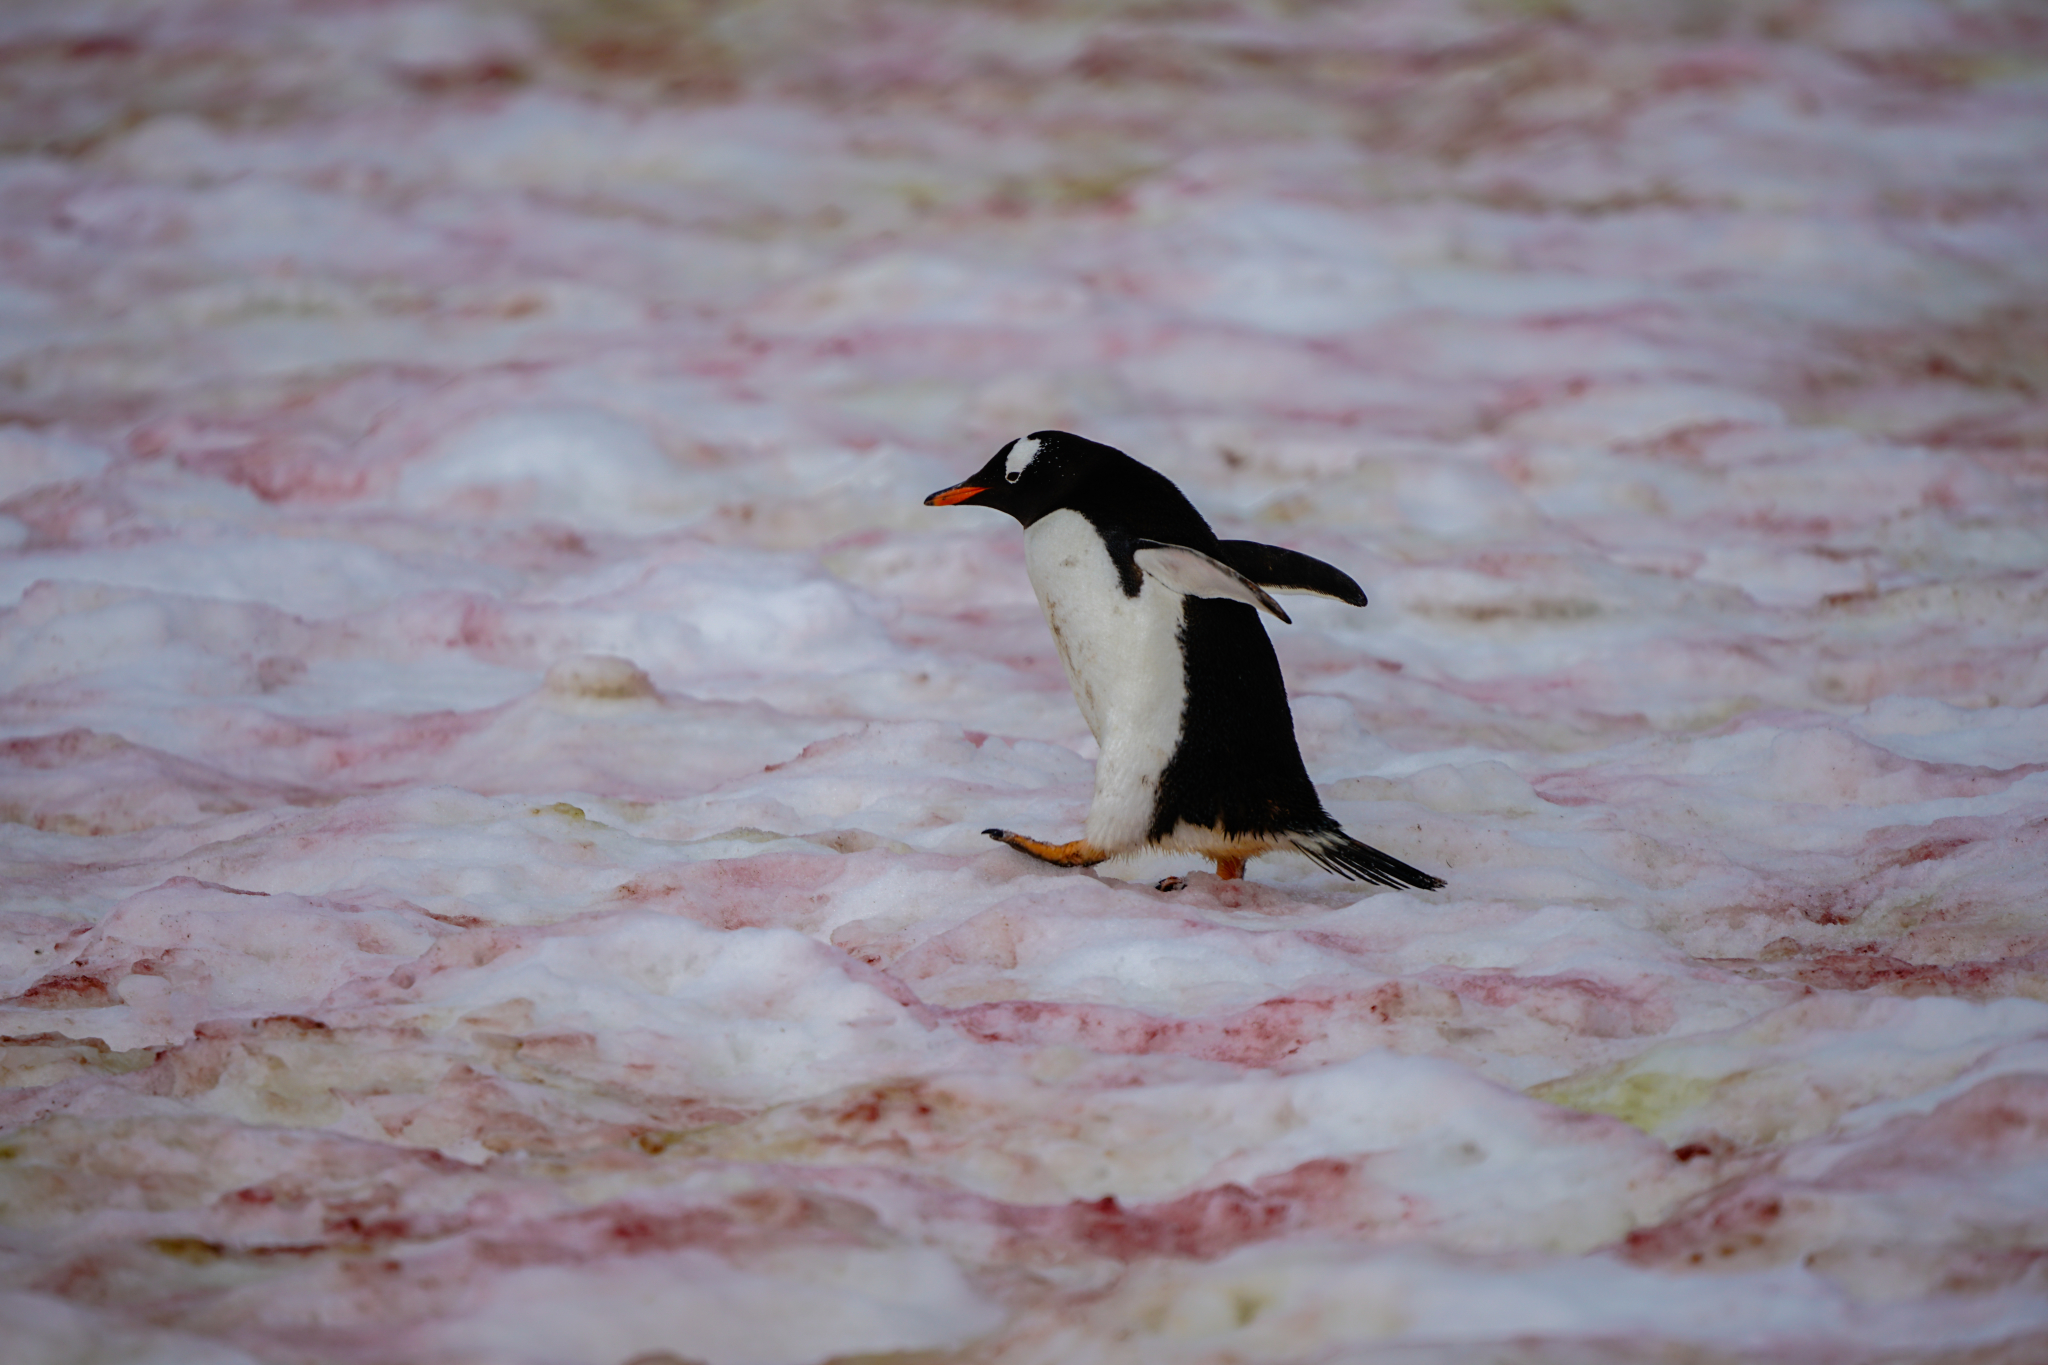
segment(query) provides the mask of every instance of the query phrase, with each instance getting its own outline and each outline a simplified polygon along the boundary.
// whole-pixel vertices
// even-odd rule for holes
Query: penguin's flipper
[[[1062,866],[1085,867],[1097,864],[1108,858],[1110,854],[1084,840],[1073,841],[1062,845],[1054,845],[1006,830],[992,827],[983,831],[986,836],[1043,861]]]
[[[1269,612],[1284,623],[1291,623],[1291,617],[1251,579],[1218,559],[1187,547],[1145,540],[1135,541],[1134,560],[1144,573],[1170,590],[1185,596],[1232,599],[1249,604]]]
[[[1252,582],[1277,590],[1319,595],[1359,607],[1367,606],[1366,594],[1352,578],[1327,563],[1292,550],[1248,541],[1225,540],[1219,543],[1216,558]]]

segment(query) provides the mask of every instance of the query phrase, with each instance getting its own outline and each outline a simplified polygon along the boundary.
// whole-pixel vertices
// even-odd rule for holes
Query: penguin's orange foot
[[[1217,877],[1221,880],[1231,880],[1242,879],[1247,858],[1241,856],[1237,857],[1214,857]]]
[[[989,837],[1046,862],[1068,867],[1083,867],[1098,864],[1111,855],[1083,839],[1056,846],[999,828],[990,828],[982,832]]]

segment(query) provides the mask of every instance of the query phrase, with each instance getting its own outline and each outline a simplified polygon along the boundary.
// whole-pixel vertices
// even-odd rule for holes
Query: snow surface
[[[808,1362],[2040,1362],[2048,1348],[2048,19],[2031,0],[1647,0],[944,4],[932,0],[11,0],[0,28],[0,1333],[9,1362],[804,1365]],[[1440,894],[1373,892],[1276,855],[1230,885],[1171,857],[1060,872],[983,839],[989,824],[1063,841],[1082,829],[1095,759],[1004,517],[919,505],[1020,433],[1049,426],[1116,443],[1170,474],[1227,536],[1286,543],[1351,572],[1371,607],[1295,598],[1277,640],[1309,769],[1351,831],[1450,882]]]

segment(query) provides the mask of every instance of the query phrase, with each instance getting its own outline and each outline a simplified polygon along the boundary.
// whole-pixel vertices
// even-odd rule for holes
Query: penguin
[[[1295,849],[1332,873],[1389,887],[1440,888],[1442,880],[1348,836],[1322,806],[1299,753],[1279,664],[1258,613],[1291,620],[1267,590],[1316,594],[1363,608],[1367,597],[1348,575],[1308,555],[1252,542],[1220,540],[1174,482],[1121,451],[1070,433],[1044,429],[1006,443],[975,475],[925,498],[925,506],[983,506],[1009,514],[1024,527],[1027,570],[1080,710],[1101,749],[1084,838],[1057,845],[997,827],[984,834],[1043,861],[1065,866],[1091,866],[1113,856],[1149,848],[1193,852],[1213,860],[1219,879],[1241,879],[1247,859],[1274,850]]]

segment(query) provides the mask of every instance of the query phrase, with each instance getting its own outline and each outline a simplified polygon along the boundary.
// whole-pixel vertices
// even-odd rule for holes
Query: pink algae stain
[[[545,930],[523,927],[493,926],[482,928],[461,930],[438,940],[417,959],[394,970],[387,980],[401,990],[409,990],[429,976],[470,971],[485,966],[507,954],[529,946],[544,936]]]
[[[27,533],[17,548],[29,550],[131,545],[153,540],[158,536],[137,513],[132,501],[104,483],[74,480],[45,485],[4,500],[8,515],[26,528]]]
[[[585,1261],[646,1255],[689,1248],[710,1250],[728,1256],[786,1248],[794,1244],[863,1245],[881,1241],[879,1220],[864,1204],[832,1194],[781,1187],[763,1187],[737,1193],[717,1202],[690,1204],[620,1201],[566,1215],[494,1230],[475,1242],[477,1259],[491,1265],[510,1266]]]
[[[127,750],[136,747],[120,736],[78,727],[54,734],[0,741],[0,765],[37,770],[52,770],[68,767],[81,761]]]
[[[486,728],[504,708],[491,708],[472,712],[439,712],[409,717],[363,730],[324,734],[312,738],[309,748],[320,771],[331,774],[393,766],[407,773],[417,771],[420,761],[444,753],[459,741]]]
[[[2009,878],[2014,867],[2038,863],[2048,848],[2048,822],[1978,817],[1955,817],[1920,826],[1885,827],[1872,832],[1846,875],[1828,883],[1770,890],[1763,904],[1792,911],[1810,922],[1829,925],[1856,923],[1874,906],[1910,900],[1922,902],[1910,921],[1918,930],[1957,921],[1988,903],[2010,902]]]
[[[383,1201],[365,1201],[354,1205],[345,1204],[329,1209],[320,1226],[323,1248],[342,1248],[359,1251],[400,1242],[428,1240],[461,1231],[468,1222],[457,1212],[425,1217],[406,1214],[393,1209]]]
[[[1711,1192],[1705,1203],[1664,1224],[1633,1230],[1624,1238],[1620,1249],[1624,1259],[1643,1265],[1685,1265],[1696,1266],[1778,1260],[1783,1227],[1789,1208],[1805,1212],[1807,1201],[1799,1201],[1773,1180],[1744,1184],[1726,1192]]]
[[[847,875],[849,859],[800,854],[765,853],[750,857],[680,864],[646,873],[619,886],[613,894],[614,902],[678,914],[711,928],[725,930],[747,927],[798,927],[820,914],[829,904],[828,889]]]
[[[2031,968],[2037,971],[2048,966],[2048,953],[2039,953],[2025,959],[1944,964],[1914,963],[1880,953],[1829,953],[1801,963],[1792,973],[1794,979],[1820,990],[1871,991],[1909,996],[1937,995],[1982,998],[2007,994],[2005,986],[2014,976]]]
[[[392,481],[395,472],[365,458],[365,446],[291,425],[289,413],[275,424],[203,422],[189,417],[161,419],[144,424],[129,437],[130,453],[144,459],[170,459],[189,471],[239,484],[267,502],[345,503],[380,489]]]
[[[1185,1020],[1156,1017],[1134,1009],[1102,1005],[1075,1005],[1034,1001],[1000,1002],[952,1010],[949,1018],[977,1040],[1042,1046],[1064,1044],[1112,1055],[1170,1054],[1202,1057],[1253,1066],[1269,1065],[1298,1051],[1320,1031],[1306,1027],[1305,1014],[1327,1015],[1330,1005],[1277,999],[1225,1020]]]
[[[1831,1166],[1826,1178],[1829,1185],[1862,1186],[1935,1175],[1979,1176],[1991,1169],[2013,1167],[2048,1159],[2048,1074],[2014,1074],[1990,1078],[1927,1114],[1901,1117],[1884,1126],[1858,1151]]]
[[[864,746],[865,736],[856,733],[830,737],[809,743],[793,758],[765,765],[762,772],[773,772],[816,763],[822,760],[858,754]]]
[[[1541,775],[1531,779],[1532,790],[1544,800],[1554,805],[1569,807],[1582,807],[1614,802],[1621,794],[1619,780],[1611,775],[1574,770],[1565,772]]]
[[[997,1206],[996,1221],[1015,1237],[1122,1260],[1158,1257],[1214,1259],[1246,1245],[1296,1234],[1391,1227],[1420,1217],[1421,1206],[1412,1198],[1369,1189],[1356,1162],[1324,1157],[1245,1185],[1233,1183],[1196,1191],[1168,1200],[1130,1204],[1108,1197],[1049,1208]]]
[[[113,994],[110,982],[113,976],[130,974],[126,972],[101,974],[85,972],[59,972],[42,978],[11,999],[0,1002],[9,1007],[58,1010],[101,1008],[119,1003]]]
[[[1855,1147],[1813,1180],[1793,1180],[1771,1167],[1710,1189],[1661,1224],[1631,1231],[1618,1248],[1625,1259],[1644,1265],[1749,1267],[1781,1261],[1844,1240],[1857,1241],[1856,1220],[1829,1212],[1845,1202],[1909,1191],[1975,1184],[1994,1172],[2032,1166],[2048,1158],[2048,1075],[2015,1074],[1989,1078],[1927,1114],[1899,1116],[1856,1141]],[[2019,1256],[1996,1254],[1981,1264],[1943,1252],[1943,1258],[1961,1278],[1993,1287],[2028,1273],[2043,1252],[2026,1246]],[[1696,1155],[1724,1155],[1726,1149],[1717,1141]],[[1688,1147],[1673,1154],[1687,1160]]]
[[[1810,923],[1833,926],[1857,923],[1875,906],[1913,898],[1926,906],[1914,912],[1916,924],[1931,925],[1960,918],[1987,896],[2002,902],[2010,896],[1999,884],[2019,860],[2037,861],[2048,838],[2048,822],[2023,823],[2001,818],[1955,817],[1925,825],[1883,827],[1872,832],[1856,857],[1821,859],[1823,870],[1796,882],[1779,877],[1760,887],[1749,908],[1797,917]]]
[[[1521,976],[1502,971],[1460,972],[1446,970],[1429,973],[1427,978],[1469,1002],[1517,1012],[1585,1036],[1611,1038],[1650,1036],[1666,1032],[1678,1022],[1674,1005],[1657,994],[1652,982],[1623,986],[1591,977],[1567,975]]]
[[[839,1130],[847,1141],[860,1146],[881,1145],[909,1152],[909,1144],[903,1133],[929,1134],[952,1119],[951,1107],[933,1103],[934,1091],[919,1081],[898,1083],[886,1083],[854,1092],[837,1109],[822,1116],[832,1129]],[[887,1135],[877,1138],[867,1137],[861,1130],[877,1130]]]
[[[1975,840],[1969,837],[1945,837],[1922,840],[1886,859],[1888,866],[1902,867],[1945,858],[1970,846]]]
[[[1034,1001],[995,1002],[936,1013],[978,1040],[1039,1046],[1069,1045],[1108,1055],[1167,1054],[1193,1057],[1247,1067],[1275,1067],[1327,1038],[1339,1023],[1361,1026],[1385,1025],[1413,1012],[1445,1012],[1444,994],[1431,988],[1389,981],[1363,993],[1279,997],[1224,1016],[1192,1019],[1165,1018],[1126,1007]]]

